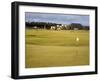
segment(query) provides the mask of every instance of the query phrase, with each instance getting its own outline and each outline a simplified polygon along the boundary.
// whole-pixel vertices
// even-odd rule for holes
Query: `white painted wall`
[[[14,80],[10,78],[10,73],[11,65],[10,61],[11,63],[11,2],[15,0],[1,0],[0,3],[0,81],[12,81]],[[75,76],[71,76],[59,77],[47,78],[31,79],[26,79],[26,81],[34,81],[32,80],[37,81],[99,81],[100,79],[100,74],[96,75],[89,75]],[[36,2],[51,3],[65,4],[80,5],[96,6],[98,6],[99,9],[97,9],[100,10],[100,4],[100,0],[20,0],[23,1]],[[99,29],[100,23],[98,23],[98,32],[99,32],[98,34],[100,35],[100,27]],[[100,51],[99,49],[98,54],[99,61],[98,59],[99,63],[100,61],[100,54],[99,56]],[[99,16],[98,17],[98,22],[100,22],[100,15]],[[99,36],[98,41],[100,41],[100,37]],[[98,62],[99,66],[98,68],[100,68],[100,62],[99,64]],[[98,15],[99,13],[100,14],[100,13],[100,11],[98,11]],[[100,42],[97,44],[100,45]],[[98,46],[99,47],[100,49],[100,46]],[[6,21],[6,25],[5,23]],[[99,71],[100,73],[100,70]]]

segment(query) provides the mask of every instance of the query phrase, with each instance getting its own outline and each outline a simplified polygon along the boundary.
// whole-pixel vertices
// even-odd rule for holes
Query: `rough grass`
[[[51,30],[38,30],[30,29],[26,29],[26,55],[25,59],[26,57],[25,66],[26,68],[43,67],[48,67],[65,66],[71,66],[84,65],[88,65],[89,63],[89,31],[77,30],[78,31],[72,30],[63,30],[59,31]],[[79,38],[79,42],[76,41],[77,36]]]

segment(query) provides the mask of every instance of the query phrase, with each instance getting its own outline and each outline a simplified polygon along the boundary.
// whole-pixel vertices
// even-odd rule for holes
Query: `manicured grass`
[[[26,55],[25,59],[26,57],[25,66],[26,68],[43,67],[48,67],[65,66],[71,66],[84,65],[88,65],[89,63],[89,31],[81,30],[76,30],[78,31],[72,30],[62,30],[58,31],[54,30],[38,30],[30,29],[26,29]],[[78,36],[79,40],[77,43],[76,39]]]

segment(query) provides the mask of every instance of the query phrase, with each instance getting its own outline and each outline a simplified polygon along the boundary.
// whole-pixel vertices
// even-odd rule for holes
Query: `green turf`
[[[26,42],[26,49],[25,66],[26,68],[43,67],[48,67],[65,66],[71,66],[84,65],[88,65],[89,63],[89,31],[83,30],[62,30],[58,31],[54,30],[38,30],[30,29],[26,29],[26,33],[24,34],[26,34],[25,38]],[[76,39],[78,36],[79,40],[77,43]]]

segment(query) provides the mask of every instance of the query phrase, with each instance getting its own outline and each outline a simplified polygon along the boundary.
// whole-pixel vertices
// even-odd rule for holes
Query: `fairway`
[[[87,65],[89,65],[89,31],[87,30],[59,30],[61,31],[53,30],[48,30],[40,29],[34,30],[36,29],[30,29],[26,28],[25,37],[25,46],[26,44],[25,48],[26,52],[25,59],[25,67],[28,68],[43,67],[47,67],[70,66]],[[78,37],[79,41],[76,40]]]

